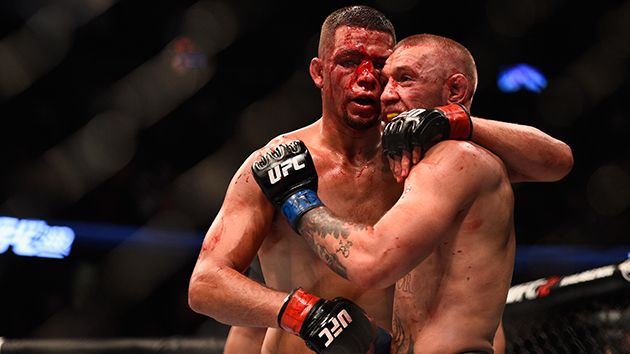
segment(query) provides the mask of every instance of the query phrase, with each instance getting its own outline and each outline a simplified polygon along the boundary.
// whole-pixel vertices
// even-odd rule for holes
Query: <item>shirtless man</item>
[[[207,234],[190,282],[189,303],[192,309],[226,324],[269,328],[262,347],[262,353],[311,353],[301,339],[279,328],[277,317],[289,292],[299,286],[310,293],[330,299],[340,295],[355,302],[371,315],[380,326],[390,330],[393,289],[364,290],[335,274],[311,252],[309,247],[286,223],[265,198],[252,178],[250,166],[261,154],[255,151],[239,168],[229,186],[222,206]],[[330,198],[332,207],[345,212],[345,216],[367,222],[374,222],[393,205],[402,190],[382,161],[382,155],[378,147],[380,139],[380,71],[395,44],[395,33],[390,21],[378,11],[363,6],[342,9],[332,14],[323,25],[320,41],[319,57],[312,60],[310,71],[322,93],[322,118],[311,125],[286,135],[306,140],[314,147],[314,158],[320,169],[330,171],[330,175],[322,178],[321,189],[322,197]],[[257,251],[267,288],[241,274],[248,267]],[[351,206],[373,200],[375,207],[367,213],[356,213]],[[357,187],[366,188],[375,184],[381,186],[379,193],[356,193]],[[357,71],[357,63],[366,60],[371,64],[369,70]]]
[[[279,327],[277,317],[283,306],[288,293],[297,287],[326,299],[342,296],[355,302],[374,318],[381,327],[391,330],[393,287],[366,290],[335,274],[310,249],[266,199],[252,178],[250,167],[262,155],[262,150],[255,152],[242,164],[229,185],[222,207],[208,231],[190,282],[189,303],[192,309],[227,324],[269,328],[263,344],[262,353],[311,353],[302,340]],[[311,60],[310,73],[322,96],[322,117],[310,125],[273,140],[269,147],[287,139],[300,139],[308,145],[319,174],[319,195],[330,208],[346,219],[367,224],[375,223],[391,208],[402,193],[402,185],[396,182],[383,158],[380,142],[380,72],[395,43],[394,26],[379,12],[366,6],[353,6],[338,10],[329,16],[322,27],[318,57]],[[534,162],[556,175],[566,174],[567,167],[562,163],[565,150],[555,149],[556,140],[540,132],[535,135],[536,145],[530,139],[519,141],[521,132],[510,129],[509,134],[500,131],[494,140],[498,144],[507,139],[514,147],[507,152],[512,157],[500,156],[507,161],[523,162],[515,169],[539,171],[526,157],[532,154],[546,158]],[[265,287],[241,274],[251,262],[257,251],[266,282]],[[536,180],[548,179],[549,174],[532,176]],[[479,129],[480,133],[496,134],[491,130]]]
[[[478,144],[466,141],[447,140],[429,148],[443,137],[468,138],[472,129],[468,113],[476,85],[476,69],[471,55],[463,46],[446,38],[421,34],[400,41],[382,71],[386,84],[381,99],[385,115],[393,115],[412,108],[452,103],[434,110],[415,109],[401,114],[386,126],[383,136],[383,151],[399,155],[402,149],[418,146],[413,167],[396,165],[398,177],[406,175],[403,194],[393,207],[374,224],[353,220],[326,206],[317,196],[317,175],[323,172],[310,168],[308,149],[299,141],[279,145],[271,160],[261,166],[257,161],[252,168],[257,182],[270,201],[280,207],[290,224],[303,236],[313,249],[335,272],[363,288],[386,288],[395,283],[392,353],[492,353],[494,337],[500,322],[513,271],[515,244],[513,217],[513,195],[508,171],[501,159]],[[278,164],[297,160],[305,162],[272,182],[266,173]],[[370,203],[354,205],[354,209],[369,210]],[[443,89],[426,89],[426,85]]]

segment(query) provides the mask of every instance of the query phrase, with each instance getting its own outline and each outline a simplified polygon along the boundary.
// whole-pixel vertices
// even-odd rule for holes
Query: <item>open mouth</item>
[[[361,105],[374,105],[376,102],[376,100],[370,97],[356,97],[358,98],[354,98],[353,101],[354,102]]]

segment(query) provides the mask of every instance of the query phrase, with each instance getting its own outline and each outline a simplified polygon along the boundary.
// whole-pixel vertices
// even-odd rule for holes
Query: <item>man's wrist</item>
[[[278,325],[284,330],[288,332],[299,336],[305,319],[313,307],[321,298],[306,292],[301,288],[296,288],[287,296],[283,305],[278,315]]]
[[[292,195],[284,201],[281,207],[282,213],[284,214],[292,228],[297,231],[297,225],[301,216],[310,210],[319,206],[323,206],[323,204],[318,197],[316,192],[310,189],[302,189]]]
[[[452,103],[445,106],[438,107],[449,119],[450,130],[449,139],[470,140],[472,136],[473,126],[471,116],[466,107],[459,103]]]

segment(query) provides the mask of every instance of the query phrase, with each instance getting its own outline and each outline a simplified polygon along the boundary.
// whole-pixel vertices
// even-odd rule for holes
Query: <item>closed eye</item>
[[[359,66],[360,64],[361,63],[359,58],[353,57],[348,57],[338,61],[339,65],[345,68],[354,68]]]
[[[401,75],[401,76],[397,78],[397,82],[402,83],[406,82],[411,81],[413,80],[412,76],[408,75],[404,74],[406,75]]]

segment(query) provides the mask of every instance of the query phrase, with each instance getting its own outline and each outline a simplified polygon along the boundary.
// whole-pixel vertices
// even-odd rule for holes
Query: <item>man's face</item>
[[[382,89],[380,82],[381,71],[387,58],[391,53],[393,45],[393,37],[383,32],[368,30],[362,28],[342,26],[336,30],[334,41],[332,46],[328,48],[322,60],[323,92],[322,98],[326,109],[337,117],[341,117],[346,124],[355,129],[362,130],[378,125],[380,117],[380,96]]]
[[[381,80],[384,87],[381,97],[382,116],[384,120],[389,115],[415,108],[428,108],[445,104],[445,70],[440,58],[432,47],[425,45],[418,45],[414,46],[404,46],[397,48],[387,60],[382,72]]]

